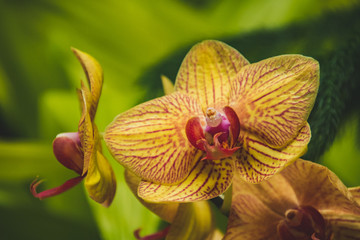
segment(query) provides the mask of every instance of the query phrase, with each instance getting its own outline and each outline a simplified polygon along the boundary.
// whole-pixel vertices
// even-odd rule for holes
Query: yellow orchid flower
[[[298,240],[302,239],[323,240],[360,239],[360,221],[359,188],[347,189],[335,174],[322,165],[299,159],[278,174],[270,179],[259,184],[249,184],[236,175],[233,184],[233,198],[225,240],[235,239],[254,240],[266,239],[271,240]]]
[[[79,176],[69,180],[62,185],[58,187],[37,193],[36,188],[42,181],[35,180],[31,185],[31,190],[34,196],[42,199],[56,195],[61,193],[80,183],[82,179],[85,179],[85,186],[91,198],[106,207],[110,205],[114,197],[116,188],[116,182],[114,173],[109,163],[102,153],[100,138],[97,128],[94,122],[95,115],[101,93],[103,81],[103,72],[99,63],[91,56],[86,53],[76,49],[72,49],[82,66],[86,75],[90,88],[89,90],[83,82],[78,92],[82,113],[78,128],[78,132],[68,133],[63,133],[58,135],[53,142],[53,148],[54,154],[59,162],[66,167],[76,172]]]
[[[170,224],[168,227],[156,233],[146,236],[140,238],[140,228],[134,232],[136,239],[141,240],[154,240],[158,239],[175,240],[181,240],[185,239],[190,240],[197,240],[201,239],[208,240],[219,240],[223,238],[223,234],[215,228],[214,218],[209,201],[203,201],[188,203],[150,203],[145,201],[137,196],[137,191],[138,185],[142,180],[126,169],[125,174],[125,180],[130,189],[142,204],[161,218]]]
[[[195,45],[185,57],[177,76],[173,93],[141,104],[117,116],[113,122],[106,129],[104,139],[110,151],[116,160],[142,179],[138,189],[138,195],[145,200],[153,202],[188,202],[210,199],[222,194],[231,184],[234,173],[253,183],[258,183],[277,173],[304,153],[310,138],[310,130],[307,120],[314,103],[319,83],[319,68],[317,60],[299,55],[282,55],[251,64],[235,49],[219,41],[209,40]]]

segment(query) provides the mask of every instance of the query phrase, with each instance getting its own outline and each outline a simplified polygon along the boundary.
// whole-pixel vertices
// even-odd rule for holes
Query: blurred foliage
[[[156,231],[160,220],[141,206],[127,188],[123,180],[123,169],[114,160],[110,160],[117,174],[118,186],[117,195],[111,207],[106,209],[85,197],[80,186],[60,196],[42,201],[33,198],[28,191],[29,183],[37,176],[49,178],[43,187],[48,188],[58,185],[74,175],[56,162],[51,150],[51,141],[58,132],[76,131],[80,113],[75,88],[80,87],[79,80],[85,78],[80,65],[70,51],[70,45],[92,54],[103,66],[105,74],[105,83],[96,119],[99,129],[103,130],[117,114],[140,102],[162,95],[160,75],[164,74],[174,80],[182,59],[193,44],[204,39],[221,39],[236,48],[252,62],[276,55],[291,53],[298,53],[314,57],[321,63],[321,84],[316,104],[310,119],[313,137],[306,158],[315,161],[322,160],[351,186],[360,185],[358,174],[359,164],[359,90],[359,50],[360,8],[358,1],[348,0],[242,0],[194,0],[121,1],[111,0],[102,1],[66,0],[0,0],[0,209],[0,239],[132,239],[132,231],[139,227],[144,227],[144,234]]]
[[[323,163],[329,167],[329,168],[334,170],[347,186],[351,187],[360,186],[360,179],[359,175],[360,163],[359,159],[360,153],[360,143],[359,139],[360,127],[360,116],[358,111],[346,119],[346,123],[339,129],[339,133],[336,137],[334,142],[331,148],[324,154],[323,159]]]

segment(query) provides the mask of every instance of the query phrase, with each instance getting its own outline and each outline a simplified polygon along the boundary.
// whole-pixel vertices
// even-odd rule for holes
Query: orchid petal
[[[189,96],[179,93],[173,93],[173,94],[152,100],[137,106],[117,116],[113,122],[107,127],[104,138],[110,151],[115,159],[142,179],[154,182],[168,184],[176,183],[184,179],[188,174],[195,163],[194,153],[197,151],[188,140],[185,131],[185,125],[190,118],[201,113],[197,102]]]
[[[255,196],[250,194],[246,194],[233,192],[232,205],[228,222],[228,225],[224,240],[234,240],[238,239],[247,240],[263,239],[272,240],[278,240],[277,233],[277,226],[278,222],[282,219],[282,216],[275,212],[274,212],[272,208],[266,205]],[[243,182],[245,184],[251,184]]]
[[[228,99],[230,90],[231,82],[235,76],[243,66],[249,64],[247,60],[235,49],[221,42],[212,40],[204,41],[194,46],[185,57],[180,68],[176,79],[175,90],[191,95],[199,101],[203,110],[209,107],[220,108],[223,106],[228,104]]]
[[[239,175],[235,174],[233,181],[233,194],[253,195],[276,213],[283,216],[289,206],[294,207],[299,205],[299,200],[298,202],[297,196],[292,187],[280,173],[266,181],[261,182],[261,184],[255,184],[249,183],[243,180]]]
[[[125,170],[125,180],[130,189],[135,196],[144,206],[164,220],[170,223],[172,223],[175,217],[179,207],[179,203],[165,203],[167,204],[159,203],[152,203],[145,201],[141,198],[138,197],[137,193],[138,187],[141,181],[142,180],[128,170]]]
[[[94,119],[98,104],[101,93],[103,82],[103,71],[99,63],[93,57],[86,53],[74,48],[72,48],[72,50],[80,62],[86,75],[89,86],[90,84],[91,99],[88,99],[89,111],[90,117],[93,122],[93,118]]]
[[[199,201],[201,202],[184,203],[179,205],[179,210],[174,220],[166,237],[166,240],[171,240],[184,239],[191,240],[206,239],[210,238],[213,232],[214,226],[212,211],[209,202],[205,201]]]
[[[278,149],[270,147],[260,139],[254,135],[246,133],[241,137],[243,142],[243,148],[237,152],[236,158],[237,156],[236,166],[240,175],[247,181],[254,183],[258,183],[272,176],[297,159],[305,153],[307,149],[307,145],[310,139],[310,128],[307,123],[299,132],[298,136],[288,145],[284,148]]]
[[[346,214],[343,213],[339,214],[339,212],[335,211],[327,210],[323,210],[325,211],[321,211],[322,216],[325,218],[328,225],[328,228],[332,230],[331,240],[332,239],[340,239],[347,240],[360,239],[360,215]]]
[[[231,183],[233,175],[233,160],[229,157],[228,159],[205,161],[197,161],[197,163],[192,170],[187,178],[181,182],[175,185],[164,185],[143,181],[139,184],[138,195],[145,200],[151,202],[190,202],[211,199],[225,192]],[[197,157],[201,159],[201,155]]]
[[[277,148],[285,146],[295,138],[307,119],[313,106],[319,85],[319,66],[317,61],[311,58],[298,55],[285,55],[267,59],[244,67],[237,76],[236,81],[232,81],[233,85],[231,95],[230,105],[236,112],[240,120],[241,128],[254,133],[264,140],[269,145]]]
[[[355,213],[360,214],[360,206],[357,205],[353,197],[346,187],[336,175],[324,166],[304,160],[298,160],[282,171],[281,174],[292,187],[297,195],[298,201],[303,205],[308,205],[320,210],[325,209],[344,212]]]
[[[116,182],[115,175],[111,166],[108,161],[101,152],[101,146],[99,140],[99,136],[96,128],[94,134],[96,138],[96,148],[94,148],[92,153],[90,157],[87,175],[85,179],[85,186],[89,194],[92,199],[106,207],[110,206],[115,194],[116,188]]]
[[[161,75],[161,77],[163,88],[165,95],[168,95],[174,92],[175,91],[174,89],[174,85],[171,81],[170,79],[163,75]]]

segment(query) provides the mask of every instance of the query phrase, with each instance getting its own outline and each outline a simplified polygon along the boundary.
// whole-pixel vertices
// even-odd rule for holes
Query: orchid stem
[[[220,210],[225,216],[229,216],[230,208],[231,208],[232,196],[232,185],[231,185],[228,190],[224,193],[224,200],[222,205],[220,209]]]

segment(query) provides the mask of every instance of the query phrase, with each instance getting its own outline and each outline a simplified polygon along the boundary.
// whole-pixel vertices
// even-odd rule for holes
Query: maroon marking
[[[205,139],[204,131],[200,123],[200,118],[198,117],[194,117],[190,119],[189,119],[186,125],[186,134],[189,141],[192,145],[198,149],[203,150],[201,151],[206,151],[206,150],[202,144],[199,144],[199,140]]]
[[[234,110],[230,107],[229,106],[225,106],[223,110],[227,118],[230,123],[230,136],[231,138],[230,147],[234,146],[235,142],[237,142],[240,132],[240,124],[239,119],[237,115]]]

